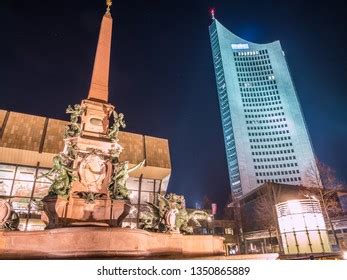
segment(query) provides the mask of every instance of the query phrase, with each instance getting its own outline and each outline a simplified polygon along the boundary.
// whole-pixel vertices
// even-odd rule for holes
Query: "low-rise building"
[[[281,251],[281,243],[279,239],[278,221],[276,212],[275,205],[290,200],[307,199],[303,186],[297,186],[273,183],[266,183],[241,198],[236,206],[239,207],[241,223],[240,245],[244,253],[268,253]],[[329,240],[333,250],[338,250],[335,237],[337,237],[340,249],[345,250],[347,242],[347,213],[343,209],[343,200],[347,192],[343,191],[337,191],[331,199],[336,200],[338,209],[340,208],[339,214],[331,218],[334,230],[330,226],[325,214],[325,210],[321,209],[324,214],[329,235]]]

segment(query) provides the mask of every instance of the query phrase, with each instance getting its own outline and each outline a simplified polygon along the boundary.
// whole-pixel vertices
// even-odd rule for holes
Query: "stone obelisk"
[[[108,102],[109,88],[108,90],[109,79],[109,75],[110,57],[111,49],[112,27],[112,17],[109,9],[108,8],[102,20],[101,25],[98,42],[94,63],[94,65],[90,88],[88,96],[88,99],[106,103]]]
[[[112,105],[108,104],[109,88],[109,79],[110,57],[111,50],[112,28],[112,22],[113,22],[110,10],[111,1],[107,1],[108,8],[102,19],[94,63],[89,93],[87,99],[82,101],[82,106],[86,109],[84,115],[82,115],[82,135],[87,136],[102,137],[106,136],[108,127],[110,114],[114,109]]]
[[[67,113],[71,114],[69,124],[65,133],[65,144],[64,151],[55,157],[52,173],[58,174],[53,181],[50,193],[45,199],[46,207],[44,221],[51,227],[85,224],[100,225],[120,226],[122,221],[128,213],[130,208],[126,186],[127,172],[127,165],[118,161],[122,148],[118,143],[118,133],[120,128],[125,126],[122,114],[117,114],[113,106],[108,101],[109,91],[108,87],[112,31],[112,19],[110,11],[111,1],[107,1],[107,9],[102,19],[93,70],[90,88],[87,99],[81,101],[81,105],[68,106]],[[109,120],[112,114],[115,121],[110,129]]]

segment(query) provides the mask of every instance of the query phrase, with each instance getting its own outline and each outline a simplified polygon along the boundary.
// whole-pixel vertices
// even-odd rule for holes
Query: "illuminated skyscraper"
[[[279,41],[266,44],[258,44],[247,41],[237,36],[225,28],[213,16],[213,21],[209,28],[212,51],[224,137],[230,182],[233,194],[238,197],[246,194],[265,182],[274,182],[299,185],[308,183],[307,170],[315,166],[314,155],[299,103],[282,48]]]

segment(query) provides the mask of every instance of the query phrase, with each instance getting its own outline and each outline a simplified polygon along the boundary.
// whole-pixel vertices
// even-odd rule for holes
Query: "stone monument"
[[[201,226],[198,220],[207,220],[210,216],[207,212],[200,210],[196,210],[190,213],[188,213],[186,209],[185,200],[184,196],[173,193],[170,193],[165,195],[158,195],[157,199],[158,203],[154,204],[147,202],[148,206],[148,210],[141,213],[140,223],[140,227],[146,230],[158,232],[177,233],[189,234],[193,233],[193,227],[188,224],[193,223],[197,227]]]
[[[70,114],[70,121],[65,131],[64,150],[53,158],[53,166],[50,171],[42,175],[50,179],[52,183],[47,196],[37,203],[43,210],[42,219],[46,225],[45,231],[27,232],[17,231],[18,219],[8,202],[0,202],[0,227],[6,230],[0,231],[0,258],[86,258],[113,257],[140,258],[158,256],[197,256],[220,255],[224,253],[223,237],[186,235],[180,234],[192,232],[187,222],[202,212],[189,215],[185,209],[184,198],[174,194],[158,197],[160,205],[148,204],[152,209],[142,217],[144,229],[151,230],[121,228],[122,221],[130,212],[129,193],[126,184],[130,172],[144,166],[145,161],[130,167],[128,162],[120,162],[119,156],[123,149],[118,143],[118,131],[125,127],[124,114],[116,112],[115,107],[108,103],[108,87],[111,41],[112,23],[110,8],[112,2],[108,0],[106,12],[102,20],[91,82],[88,97],[79,104],[67,108],[66,113]]]
[[[129,173],[135,169],[144,166],[144,161],[129,169],[127,162],[120,162],[118,158],[123,149],[118,143],[118,133],[120,129],[125,127],[124,115],[116,112],[115,107],[108,103],[108,88],[112,25],[112,19],[110,11],[111,1],[107,1],[107,10],[102,20],[91,83],[88,98],[82,101],[80,105],[68,106],[66,113],[70,114],[70,121],[65,132],[65,149],[53,159],[53,168],[48,173],[43,175],[53,181],[48,195],[43,200],[43,208],[44,212],[42,218],[48,228],[78,225],[99,225],[120,226],[123,219],[128,215],[130,208],[126,183]]]

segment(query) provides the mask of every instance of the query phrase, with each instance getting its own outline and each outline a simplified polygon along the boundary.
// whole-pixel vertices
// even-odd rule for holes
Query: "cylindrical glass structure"
[[[290,200],[276,205],[277,215],[282,242],[285,254],[297,254],[318,253],[331,252],[326,226],[319,201],[314,199],[303,199],[299,200]]]

